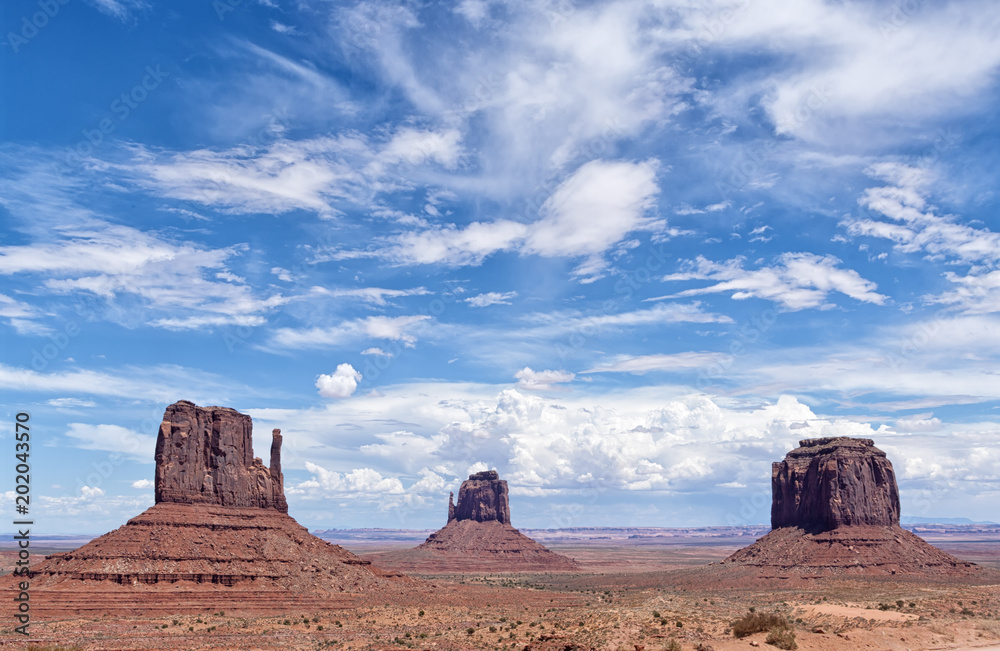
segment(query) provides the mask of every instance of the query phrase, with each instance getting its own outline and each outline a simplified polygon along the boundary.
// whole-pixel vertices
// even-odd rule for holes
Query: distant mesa
[[[576,571],[580,567],[574,560],[549,550],[511,525],[508,486],[495,469],[472,474],[461,484],[456,504],[453,493],[449,494],[448,521],[445,527],[430,535],[425,542],[413,549],[388,553],[372,558],[381,566],[412,572],[464,572]]]
[[[453,503],[454,493],[449,493],[449,503],[448,522],[470,520],[480,523],[494,521],[507,525],[511,524],[509,505],[509,496],[507,482],[500,479],[496,469],[472,474],[460,487],[457,505]]]
[[[782,579],[794,574],[818,576],[850,574],[874,575],[921,574],[961,575],[978,572],[978,566],[958,559],[932,546],[914,534],[900,527],[900,498],[894,470],[886,454],[869,439],[834,437],[804,440],[781,461],[772,464],[772,531],[751,545],[736,552],[726,559],[725,564],[759,568],[764,576]]]
[[[154,613],[204,612],[206,608],[269,613],[275,608],[351,606],[364,596],[408,592],[412,581],[395,572],[385,572],[344,549],[313,536],[287,514],[280,460],[282,438],[279,430],[273,430],[269,468],[252,455],[252,418],[229,408],[200,407],[183,400],[167,407],[156,442],[155,505],[118,528],[75,550],[50,556],[33,570],[38,609],[50,615],[57,613],[98,614],[113,612]]]

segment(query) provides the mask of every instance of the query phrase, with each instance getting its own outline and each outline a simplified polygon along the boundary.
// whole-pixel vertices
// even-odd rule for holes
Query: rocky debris
[[[460,487],[457,504],[453,502],[453,493],[449,495],[448,521],[445,527],[430,535],[425,542],[413,549],[372,557],[376,564],[409,572],[516,571],[574,571],[580,566],[570,558],[554,553],[511,526],[508,487],[495,470],[473,473]]]
[[[834,575],[888,576],[910,574],[954,576],[978,572],[978,566],[953,557],[899,526],[900,508],[898,487],[892,465],[884,452],[875,447],[873,440],[842,437],[804,440],[781,461],[772,465],[772,531],[749,546],[739,550],[727,558],[722,565],[758,568],[758,578],[817,578]]]
[[[121,527],[71,552],[53,555],[33,569],[32,590],[37,590],[46,616],[69,613],[139,612],[143,613],[200,612],[221,607],[236,612],[274,611],[275,606],[344,607],[370,595],[407,595],[414,583],[397,572],[386,572],[346,550],[315,537],[287,514],[280,463],[281,431],[273,430],[269,469],[252,456],[251,418],[232,409],[216,407],[202,408],[183,400],[166,409],[156,448],[156,504]]]
[[[815,533],[832,530],[841,526],[861,525],[888,526],[899,525],[900,511],[899,493],[892,465],[883,451],[875,447],[871,439],[836,437],[801,440],[799,448],[789,452],[783,461],[772,464],[772,528],[795,527]]]
[[[477,522],[498,521],[504,524],[510,524],[509,494],[507,482],[499,479],[498,471],[493,470],[473,473],[460,487],[457,504],[451,507],[451,498],[449,498],[449,520],[473,520]]]
[[[167,407],[157,438],[155,457],[155,499],[157,503],[214,504],[219,506],[269,508],[287,512],[280,466],[280,450],[282,439],[279,429],[272,432],[270,468],[265,467],[261,459],[253,457],[251,417],[232,409],[220,407],[199,407],[188,401],[182,400]]]

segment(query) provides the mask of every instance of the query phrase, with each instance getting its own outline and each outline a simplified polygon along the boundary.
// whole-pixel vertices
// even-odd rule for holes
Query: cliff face
[[[237,508],[246,507],[269,508],[287,513],[287,503],[284,496],[280,460],[281,430],[273,430],[269,468],[264,466],[260,458],[253,458],[251,418],[232,409],[219,407],[199,407],[188,401],[182,400],[167,407],[157,438],[155,457],[155,503],[208,504]]]
[[[884,452],[875,447],[873,440],[838,437],[802,440],[799,448],[789,452],[783,461],[774,463],[772,467],[772,528],[796,527],[815,533],[852,525],[885,526],[898,525],[900,516],[899,493],[892,465]]]
[[[449,522],[453,520],[473,520],[477,522],[497,521],[509,525],[510,517],[509,499],[507,481],[499,479],[497,471],[485,471],[470,475],[469,479],[463,482],[459,490],[458,501],[453,508],[449,497]]]

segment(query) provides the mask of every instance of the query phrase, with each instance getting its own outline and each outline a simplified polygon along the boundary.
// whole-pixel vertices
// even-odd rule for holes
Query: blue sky
[[[265,454],[273,426],[285,433],[284,471],[291,513],[308,527],[435,527],[444,524],[447,494],[471,471],[494,466],[510,482],[515,526],[708,525],[768,522],[770,465],[803,438],[842,435],[873,437],[896,464],[905,515],[997,520],[1000,287],[997,179],[1000,16],[990,2],[667,1],[391,3],[286,1],[20,0],[3,3],[0,230],[0,378],[8,423],[22,409],[33,416],[33,513],[44,531],[100,533],[152,504],[153,442],[165,406],[179,399],[233,407],[254,416],[257,455]]]

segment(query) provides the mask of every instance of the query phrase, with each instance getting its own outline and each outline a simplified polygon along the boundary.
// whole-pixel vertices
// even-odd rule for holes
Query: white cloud
[[[362,350],[360,354],[364,355],[373,356],[389,357],[393,356],[380,348],[376,347],[371,347],[364,350]]]
[[[711,286],[686,290],[673,294],[646,300],[669,299],[715,293],[732,292],[731,298],[738,300],[754,297],[773,301],[790,311],[812,308],[828,308],[834,305],[827,300],[830,293],[837,292],[859,301],[882,305],[888,298],[875,292],[877,285],[863,278],[854,270],[839,268],[840,260],[831,255],[821,256],[809,253],[786,253],[779,256],[777,266],[746,270],[742,267],[745,261],[741,256],[721,264],[712,262],[700,256],[694,261],[688,261],[684,272],[668,275],[662,279],[666,282],[701,280],[717,281]]]
[[[929,415],[921,418],[919,415],[897,420],[893,428],[902,433],[927,432],[940,431],[943,427],[942,421]]]
[[[281,214],[297,209],[312,211],[330,219],[338,213],[337,202],[368,205],[372,194],[398,189],[423,166],[438,165],[447,169],[455,167],[461,154],[460,135],[456,130],[432,131],[402,127],[386,139],[372,142],[364,135],[353,133],[295,141],[280,138],[271,143],[255,147],[244,146],[223,150],[163,151],[136,145],[131,149],[131,159],[118,170],[158,195],[204,204],[234,213],[264,213]],[[408,174],[398,173],[404,165]],[[315,75],[310,69],[301,74]],[[260,50],[262,56],[271,54]]]
[[[271,28],[275,31],[281,34],[288,35],[296,35],[300,32],[293,26],[286,25],[276,21],[271,20]]]
[[[154,487],[154,481],[147,479],[141,479],[131,483],[132,488],[139,489],[146,489]]]
[[[959,223],[957,217],[950,215],[938,215],[933,207],[928,205],[927,196],[934,178],[928,170],[895,163],[880,163],[869,168],[869,174],[890,184],[866,189],[858,202],[869,210],[868,216],[848,218],[844,223],[852,235],[880,238],[892,241],[895,249],[903,253],[924,253],[930,260],[955,260],[968,264],[984,263],[994,265],[1000,261],[1000,233],[975,228]],[[888,222],[875,218],[880,215],[889,218]]]
[[[256,391],[228,377],[217,376],[201,368],[197,369],[168,364],[146,366],[126,367],[107,372],[88,370],[61,371],[48,373],[0,364],[0,387],[9,392],[40,393],[44,395],[77,394],[114,397],[170,404],[183,396],[199,404],[226,404],[235,392],[254,396]],[[90,402],[74,400],[66,405],[82,406]]]
[[[588,314],[572,311],[559,311],[529,314],[522,318],[534,327],[512,333],[521,339],[527,336],[540,337],[549,337],[568,332],[591,332],[612,330],[621,328],[679,323],[733,323],[729,316],[705,312],[700,302],[685,303],[663,303],[650,308],[625,312]]]
[[[673,354],[654,354],[638,356],[621,356],[611,361],[600,364],[583,372],[588,373],[599,373],[620,372],[636,374],[659,371],[681,371],[711,367],[728,358],[722,353],[712,353],[684,352]]]
[[[91,400],[86,400],[74,398],[57,398],[45,401],[47,405],[60,409],[91,408],[96,407],[97,403]]]
[[[498,304],[511,305],[510,300],[517,297],[517,291],[512,291],[508,292],[489,292],[463,299],[473,307],[480,308]]]
[[[0,293],[0,317],[5,318],[8,324],[15,329],[18,334],[25,335],[44,335],[51,332],[50,328],[36,321],[44,316],[40,310],[26,303]]]
[[[569,257],[588,256],[596,258],[624,238],[629,232],[662,228],[663,224],[648,217],[647,213],[653,208],[659,189],[655,181],[656,161],[638,163],[596,160],[584,164],[557,188],[541,207],[541,219],[531,225],[523,250],[548,257]],[[602,263],[588,265],[585,273],[577,274],[590,276],[599,273]]]
[[[346,362],[338,365],[336,371],[332,374],[321,374],[315,383],[320,395],[327,398],[346,398],[350,396],[357,390],[358,382],[362,380],[362,375]]]
[[[251,287],[225,267],[227,262],[241,253],[244,248],[207,249],[190,242],[174,243],[131,227],[91,221],[87,226],[65,226],[52,231],[46,236],[53,239],[36,241],[31,244],[0,247],[0,274],[38,274],[44,276],[43,287],[53,294],[84,293],[103,299],[102,316],[132,325],[136,318],[151,326],[175,330],[194,329],[211,325],[259,325],[266,321],[263,314],[291,300],[278,294],[262,297],[255,296]],[[123,306],[118,304],[122,301],[136,301]],[[157,318],[162,312],[172,315]]]
[[[387,298],[394,298],[425,295],[432,293],[423,287],[402,290],[370,287],[346,289],[342,288],[332,289],[317,286],[310,289],[311,293],[315,295],[358,298],[373,305],[384,306],[388,304]]]
[[[829,143],[885,136],[888,129],[918,128],[925,119],[960,112],[980,103],[1000,60],[995,20],[968,22],[968,15],[985,16],[991,5],[987,2],[955,3],[924,3],[910,7],[894,3],[834,3],[812,0],[797,3],[795,12],[782,11],[781,1],[769,0],[736,6],[725,0],[701,4],[674,28],[658,32],[660,40],[684,44],[700,57],[715,51],[745,50],[758,47],[795,62],[791,65],[772,67],[721,90],[712,103],[718,111],[737,120],[750,97],[766,94],[763,103],[778,133]]]
[[[575,375],[569,372],[558,370],[551,370],[535,371],[526,366],[514,375],[517,380],[518,387],[529,390],[551,390],[556,384],[569,383],[574,379]]]
[[[473,222],[464,227],[450,225],[419,231],[411,231],[391,238],[388,246],[375,253],[364,255],[378,255],[399,264],[442,264],[453,266],[478,265],[491,254],[512,249],[522,240],[528,228],[523,224],[507,220],[498,220],[493,222]],[[332,255],[333,259],[354,255],[351,251]]]
[[[281,348],[304,349],[334,347],[345,345],[355,341],[367,338],[401,341],[405,346],[412,347],[417,340],[413,332],[423,322],[431,318],[424,315],[414,315],[396,317],[374,316],[343,322],[335,327],[302,329],[282,328],[275,330],[271,344]]]
[[[74,446],[82,449],[106,451],[126,455],[130,458],[141,463],[153,463],[155,440],[154,436],[139,433],[117,425],[105,424],[94,425],[81,423],[69,423],[66,435],[74,440]]]
[[[148,8],[149,4],[144,0],[89,0],[90,3],[103,13],[123,21],[129,18],[134,11]]]

